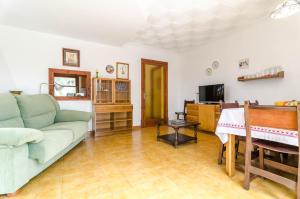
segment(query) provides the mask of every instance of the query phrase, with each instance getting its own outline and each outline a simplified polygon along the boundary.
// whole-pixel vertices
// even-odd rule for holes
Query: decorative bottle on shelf
[[[99,72],[100,71],[96,70],[96,78],[99,78]]]

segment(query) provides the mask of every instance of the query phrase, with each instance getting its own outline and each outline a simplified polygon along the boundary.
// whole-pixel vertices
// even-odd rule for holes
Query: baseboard
[[[90,130],[92,131],[88,131],[88,137],[91,136],[95,136],[95,130]]]

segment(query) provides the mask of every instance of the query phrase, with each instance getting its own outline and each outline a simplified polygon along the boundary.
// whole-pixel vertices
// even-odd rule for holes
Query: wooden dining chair
[[[236,154],[236,158],[239,152],[239,146],[241,141],[244,142],[246,141],[246,137],[242,136],[236,136],[237,145]],[[258,100],[256,100],[253,102],[252,102],[248,100],[249,104],[252,105],[259,105],[259,104]],[[257,151],[255,147],[254,150],[253,156],[255,154],[256,156],[257,152],[256,154]]]
[[[221,101],[220,102],[220,110],[231,108],[239,108],[240,106],[237,100],[233,103],[225,103]],[[223,157],[226,150],[226,148],[225,144],[222,144],[222,142],[219,149],[218,164],[222,164]],[[235,156],[236,160],[239,153],[239,150],[240,142],[245,142],[245,137],[241,136],[236,136],[236,143],[235,147],[236,153],[236,158]],[[250,102],[251,105],[259,105],[259,104],[258,100],[253,101],[255,102]]]
[[[300,165],[300,160],[298,157],[298,168],[285,164],[264,158],[264,150],[268,150],[283,153],[291,154],[295,155],[299,155],[299,147],[279,143],[260,139],[253,140],[251,136],[251,126],[256,126],[292,130],[298,132],[298,143],[300,143],[300,106],[294,107],[286,107],[264,106],[250,105],[249,102],[245,102],[245,114],[246,136],[245,166],[244,188],[248,190],[250,187],[250,180],[251,174],[263,177],[284,185],[288,187],[297,191],[297,198],[300,199],[300,187],[299,180],[300,170],[298,169]],[[297,181],[295,181],[269,171],[265,170],[265,165],[280,170],[293,174],[298,176]],[[252,145],[259,147],[259,168],[251,165],[251,149]]]
[[[182,115],[184,120],[185,120],[187,114],[186,111],[187,104],[195,104],[195,100],[184,100],[184,107],[183,112],[175,112],[175,113],[177,116],[177,120],[179,120],[181,115]]]

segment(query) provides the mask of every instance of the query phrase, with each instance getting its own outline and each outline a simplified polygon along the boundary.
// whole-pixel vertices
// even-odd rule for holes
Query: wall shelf
[[[243,81],[241,82],[256,80],[267,79],[280,78],[284,78],[284,71],[280,71],[282,72],[278,72],[277,74],[271,75],[260,77],[249,78],[245,78],[245,76],[238,77],[238,79],[236,80],[241,81]]]

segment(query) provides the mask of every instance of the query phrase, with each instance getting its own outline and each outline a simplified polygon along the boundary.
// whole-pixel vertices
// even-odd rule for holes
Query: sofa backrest
[[[31,128],[40,129],[48,126],[54,123],[54,118],[55,120],[56,113],[59,108],[59,107],[57,103],[52,97],[52,96],[44,94],[40,94],[38,95],[21,95],[16,97],[21,114],[24,124],[26,128]]]
[[[6,128],[10,127],[17,128],[23,128],[24,126],[23,120],[22,120],[19,108],[16,100],[14,96],[8,93],[6,94],[0,94],[0,128]]]

